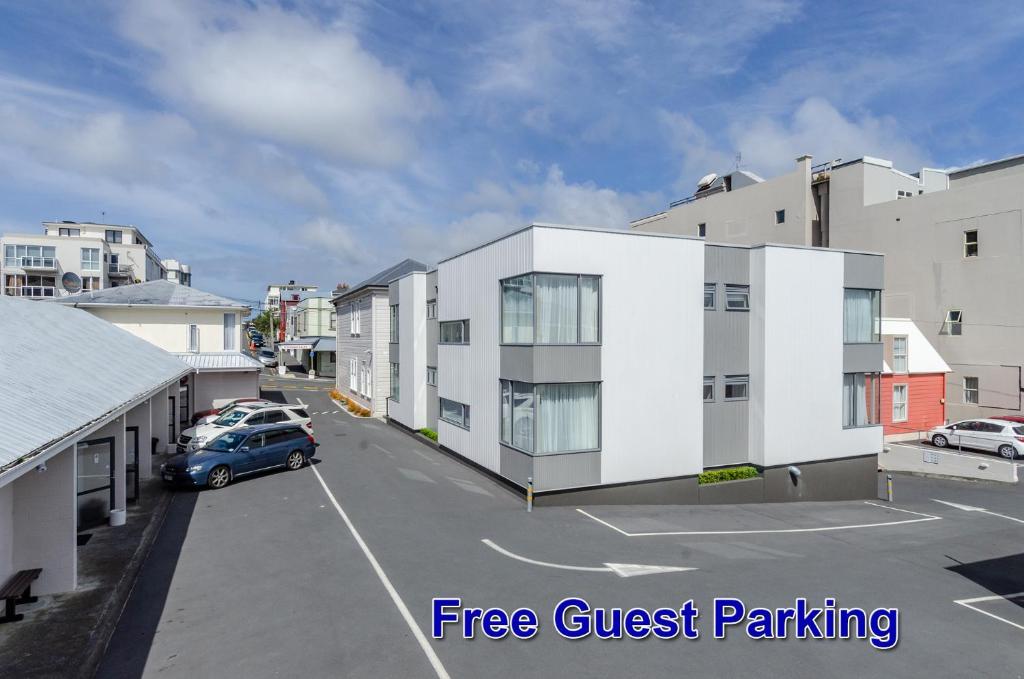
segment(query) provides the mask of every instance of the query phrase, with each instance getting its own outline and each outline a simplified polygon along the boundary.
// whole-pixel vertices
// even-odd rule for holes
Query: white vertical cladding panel
[[[882,427],[842,429],[843,336],[843,252],[767,246],[764,250],[764,336],[763,465],[768,466],[877,453],[882,449]]]
[[[469,405],[471,426],[469,431],[442,421],[438,422],[439,443],[496,473],[499,469],[499,366],[500,280],[512,276],[533,270],[532,254],[533,230],[525,230],[502,240],[441,263],[438,269],[438,321],[469,319],[470,323],[470,345],[438,345],[438,396]]]
[[[761,466],[765,464],[765,448],[764,431],[766,396],[765,380],[766,362],[766,325],[765,248],[757,248],[750,251],[750,266],[749,271],[750,293],[749,349],[748,458],[750,462]],[[720,397],[724,399],[724,387]]]
[[[426,426],[426,352],[425,273],[417,272],[405,276],[398,281],[399,331],[399,374],[400,390],[398,402],[390,401],[388,411],[390,416],[410,428],[419,429]]]
[[[703,373],[703,320],[704,244],[696,239],[647,236],[625,232],[607,232],[537,227],[535,231],[535,270],[544,271],[598,274],[602,276],[601,361],[601,483],[607,484],[690,475],[703,471],[703,404],[701,392]]]

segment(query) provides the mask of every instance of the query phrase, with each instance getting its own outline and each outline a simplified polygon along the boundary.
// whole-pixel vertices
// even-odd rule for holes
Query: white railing
[[[56,288],[53,286],[8,286],[4,288],[5,294],[9,296],[19,296],[33,298],[44,298],[56,296]]]
[[[52,269],[56,268],[56,260],[54,257],[32,256],[21,256],[19,259],[21,268],[41,268]]]

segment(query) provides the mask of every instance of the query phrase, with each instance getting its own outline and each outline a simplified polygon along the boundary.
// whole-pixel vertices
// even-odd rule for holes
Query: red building
[[[945,423],[945,380],[950,368],[913,322],[908,319],[882,318],[882,329],[885,360],[884,371],[881,377],[880,402],[881,419],[887,439],[916,438],[920,433]]]

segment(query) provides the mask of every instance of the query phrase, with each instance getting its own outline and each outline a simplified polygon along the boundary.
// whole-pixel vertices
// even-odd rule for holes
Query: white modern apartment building
[[[884,266],[880,255],[790,246],[711,244],[697,237],[536,224],[442,261],[435,272],[414,272],[395,277],[390,287],[389,372],[394,381],[388,410],[389,418],[408,429],[436,428],[440,445],[519,488],[532,479],[542,501],[647,502],[735,501],[874,497],[882,431],[878,418],[879,378],[884,362],[878,321]],[[760,479],[731,496],[698,487],[695,476],[706,469],[750,463],[764,471]],[[437,327],[436,357],[432,365],[429,329],[435,314]],[[436,395],[436,422],[429,407]]]
[[[721,176],[709,175],[694,195],[671,204],[669,210],[632,222],[632,230],[706,236],[709,240],[739,243],[776,242],[816,246],[862,249],[885,253],[886,287],[883,302],[885,315],[913,321],[950,366],[945,395],[946,414],[951,420],[1007,414],[1024,415],[1024,354],[1020,351],[1024,343],[1024,303],[1016,292],[1024,288],[1024,154],[953,171],[925,168],[913,173],[902,172],[887,160],[870,157],[813,165],[809,156],[798,157],[794,171],[766,180],[743,170]]]
[[[387,410],[387,400],[390,394],[389,352],[390,332],[389,282],[411,271],[426,271],[426,265],[411,259],[407,259],[349,288],[340,289],[331,300],[336,310],[336,384],[339,391],[369,409],[373,415],[385,415]]]
[[[52,298],[80,292],[166,278],[166,269],[149,240],[134,226],[63,221],[59,222],[43,222],[43,234],[4,234],[0,239],[0,250],[4,253],[0,273],[3,280],[3,294],[33,298]]]

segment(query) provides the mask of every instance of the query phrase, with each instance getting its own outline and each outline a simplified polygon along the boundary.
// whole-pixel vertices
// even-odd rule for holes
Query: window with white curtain
[[[880,341],[880,290],[845,288],[844,293],[844,343],[871,343]]]
[[[892,413],[892,422],[904,422],[908,420],[907,409],[907,391],[908,385],[904,384],[893,384]]]
[[[892,369],[895,374],[904,374],[908,372],[908,336],[894,336],[892,346]]]
[[[569,274],[543,274],[537,273],[518,276],[502,281],[501,294],[502,342],[508,344],[597,344],[600,340],[600,276]]]
[[[600,391],[599,383],[531,384],[501,380],[501,442],[527,452],[541,454],[599,450],[600,409],[599,405]]]
[[[843,392],[842,396],[843,406],[843,428],[878,425],[879,420],[879,377],[877,373],[846,373],[843,377]]]
[[[237,314],[233,313],[224,313],[223,318],[223,341],[224,351],[238,351],[238,343]]]
[[[440,419],[460,427],[468,430],[470,427],[470,406],[444,398],[440,398]]]

